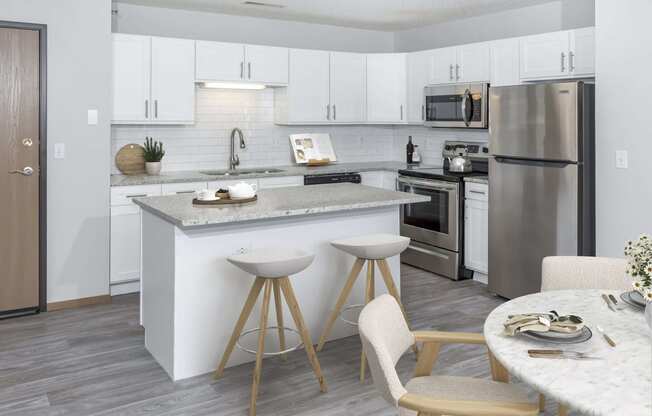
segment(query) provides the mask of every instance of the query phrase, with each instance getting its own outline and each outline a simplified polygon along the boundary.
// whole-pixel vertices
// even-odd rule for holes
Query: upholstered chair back
[[[625,275],[626,265],[626,260],[617,258],[564,256],[544,257],[542,264],[542,280],[541,291],[572,289],[590,289],[623,290],[631,289],[631,280]]]

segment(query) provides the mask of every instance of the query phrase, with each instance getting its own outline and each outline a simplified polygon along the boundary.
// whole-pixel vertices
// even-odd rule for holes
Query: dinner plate
[[[636,295],[640,296],[639,297],[638,299],[643,300],[642,294],[641,296],[640,293],[633,291],[628,291],[630,292],[625,292],[620,294],[620,297],[624,302],[638,310],[644,310],[645,306],[644,302],[642,303],[638,303],[641,301],[637,301]],[[633,293],[637,294],[632,297]]]
[[[572,334],[553,332],[539,332],[529,331],[520,333],[521,335],[534,340],[544,342],[562,344],[574,344],[586,342],[592,337],[592,331],[586,326],[577,334]]]

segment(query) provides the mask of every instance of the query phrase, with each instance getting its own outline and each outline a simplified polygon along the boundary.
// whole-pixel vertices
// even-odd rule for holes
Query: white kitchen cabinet
[[[149,120],[150,112],[150,61],[151,57],[150,52],[151,38],[146,36],[114,34],[112,47],[113,53],[112,79],[113,101],[113,122],[144,122]]]
[[[457,52],[456,47],[449,47],[447,48],[442,48],[433,50],[430,58],[431,62],[430,65],[430,84],[439,84],[452,83],[456,82],[456,76],[455,69],[456,71]]]
[[[330,118],[330,53],[326,51],[297,49],[291,49],[289,53],[289,83],[288,87],[275,90],[275,123],[280,124],[327,124]]]
[[[269,189],[285,187],[303,186],[304,182],[304,176],[285,176],[283,177],[264,177],[258,179],[258,189]]]
[[[196,81],[242,81],[245,74],[245,58],[244,45],[240,44],[218,42],[202,41],[196,41],[195,74]]]
[[[406,121],[407,83],[407,65],[406,54],[367,54],[367,73],[366,77],[367,85],[367,121],[378,123],[401,123]]]
[[[267,85],[287,85],[289,73],[289,57],[287,48],[255,45],[245,45],[245,60],[246,62],[245,75],[246,80]]]
[[[456,54],[456,73],[458,82],[487,82],[490,78],[490,52],[488,43],[483,42],[464,45],[457,47]]]
[[[590,27],[581,29],[549,33],[521,38],[520,46],[520,60],[521,68],[520,75],[522,80],[533,80],[590,77],[594,75],[594,53],[595,47],[594,28]]]
[[[398,176],[397,172],[383,171],[383,188],[389,190],[396,191],[397,189],[397,178]]]
[[[396,190],[396,181],[397,175],[395,172],[385,171],[368,171],[366,172],[361,172],[361,184],[366,186],[370,186],[390,190]]]
[[[519,49],[519,39],[516,38],[493,41],[490,46],[490,83],[492,87],[501,86],[519,85],[521,83],[520,78]]]
[[[407,122],[422,124],[425,120],[424,91],[424,87],[429,84],[430,72],[430,58],[433,52],[429,51],[412,52],[407,55]]]
[[[366,108],[365,103],[365,55],[356,53],[332,52],[330,55],[330,103],[331,107],[330,116],[331,122],[348,123],[361,122],[365,120],[365,112]]]
[[[483,184],[467,182],[465,192],[464,224],[465,228],[464,236],[465,262],[465,267],[483,274],[488,274],[488,185]]]
[[[150,121],[192,123],[194,119],[195,93],[194,77],[195,67],[194,63],[195,53],[194,40],[153,37],[151,41],[151,86],[152,108]]]
[[[194,120],[194,98],[195,94],[194,77],[194,60],[195,46],[192,40],[153,37],[136,35],[113,34],[113,109],[112,124],[192,124]]]
[[[141,217],[140,208],[132,202],[132,198],[161,195],[161,185],[146,185],[145,186],[111,187],[111,202],[110,241],[110,278],[111,294],[115,295],[139,291],[141,259]]]

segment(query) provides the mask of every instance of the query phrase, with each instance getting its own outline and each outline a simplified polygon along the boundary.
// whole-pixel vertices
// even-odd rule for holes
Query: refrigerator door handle
[[[494,156],[495,161],[498,163],[508,164],[523,165],[537,166],[546,167],[555,167],[562,168],[572,164],[577,164],[576,162],[559,160],[561,161],[545,160],[536,160],[516,158],[512,158],[501,156]]]

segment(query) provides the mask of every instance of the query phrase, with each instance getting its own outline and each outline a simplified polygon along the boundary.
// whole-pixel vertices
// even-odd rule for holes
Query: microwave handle
[[[464,93],[461,103],[461,105],[462,117],[464,122],[467,127],[470,125],[470,116],[468,119],[466,113],[467,107],[467,103],[471,102],[470,104],[472,109],[471,95],[470,90],[467,89]]]

